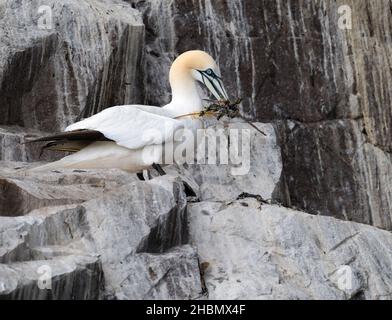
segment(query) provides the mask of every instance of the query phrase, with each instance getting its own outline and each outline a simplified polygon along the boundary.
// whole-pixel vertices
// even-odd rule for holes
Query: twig
[[[243,99],[238,99],[233,103],[228,100],[215,100],[203,99],[206,101],[212,103],[203,110],[204,111],[182,115],[175,118],[175,119],[179,119],[188,116],[198,116],[203,117],[207,115],[215,115],[218,121],[219,120],[226,115],[229,119],[235,118],[239,118],[243,120],[252,127],[264,136],[268,136],[255,125],[245,118],[241,113],[239,109],[239,105]]]

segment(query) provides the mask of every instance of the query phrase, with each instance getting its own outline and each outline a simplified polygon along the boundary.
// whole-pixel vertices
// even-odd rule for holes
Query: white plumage
[[[152,145],[159,145],[165,142],[172,140],[176,130],[184,128],[184,124],[180,120],[173,119],[173,115],[167,109],[150,106],[132,105],[127,105],[123,106],[117,106],[109,108],[91,117],[68,126],[65,131],[71,131],[85,129],[98,131],[102,133],[105,137],[114,141],[120,146],[130,149],[137,149]]]
[[[60,168],[76,168],[80,169],[97,168],[118,168],[133,172],[137,172],[148,168],[155,164],[166,164],[162,157],[162,148],[164,144],[168,150],[174,150],[176,143],[173,139],[175,134],[179,131],[186,129],[194,132],[203,125],[200,120],[187,115],[200,112],[204,107],[197,86],[197,81],[204,83],[217,99],[227,99],[227,95],[220,78],[219,69],[215,62],[207,53],[200,51],[188,51],[177,58],[170,69],[170,82],[172,90],[172,102],[162,108],[144,105],[129,105],[117,106],[106,109],[99,113],[67,127],[66,132],[85,130],[91,130],[99,132],[112,141],[97,141],[89,142],[83,141],[81,150],[58,161],[33,169],[34,170],[48,170]],[[49,136],[47,141],[51,141]]]

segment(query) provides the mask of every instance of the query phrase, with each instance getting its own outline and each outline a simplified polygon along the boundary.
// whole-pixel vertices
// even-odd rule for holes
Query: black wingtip
[[[41,142],[46,142],[54,140],[49,138],[52,138],[50,137],[40,137],[42,138],[38,138],[30,140],[29,140],[25,138],[25,140],[20,142],[20,144],[24,145],[27,144]]]

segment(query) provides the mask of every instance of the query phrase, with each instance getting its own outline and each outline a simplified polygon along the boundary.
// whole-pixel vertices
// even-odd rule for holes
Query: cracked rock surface
[[[226,174],[230,165],[183,167],[168,167],[166,176],[156,177],[148,181],[138,181],[135,175],[117,170],[61,170],[44,173],[28,172],[32,164],[2,162],[0,200],[0,297],[4,299],[19,298],[32,299],[391,299],[392,234],[374,227],[306,213],[256,199],[250,194],[238,200],[235,192],[241,190],[241,185],[253,177],[241,176],[237,182],[219,185],[220,193],[211,198],[206,198],[217,185],[213,178]],[[269,131],[269,137],[261,139],[253,138],[251,146],[253,160],[261,149],[267,156],[258,158],[261,162],[251,163],[258,176],[271,178],[255,180],[252,185],[253,190],[269,190],[270,202],[277,203],[272,190],[280,189],[281,179],[273,178],[272,172],[279,177],[282,170],[280,159],[274,156],[277,146],[274,131]],[[40,288],[43,277],[51,286],[51,290]],[[229,126],[237,127],[243,124],[233,123]],[[271,167],[271,156],[276,167]]]
[[[197,46],[211,53],[218,61],[227,90],[233,99],[239,97],[243,99],[242,110],[251,119],[279,125],[278,137],[283,163],[284,202],[313,214],[320,214],[377,226],[388,230],[392,229],[390,213],[392,208],[391,186],[392,116],[390,86],[392,79],[392,27],[391,20],[392,4],[390,0],[329,0],[313,1],[249,0],[212,1],[202,0],[126,0],[142,12],[146,31],[146,70],[145,74],[147,103],[155,105],[170,102],[169,83],[161,74],[167,74],[172,60],[180,53]],[[352,15],[352,29],[339,28],[340,6],[350,7]]]
[[[144,27],[139,12],[123,1],[93,0],[71,0],[61,1],[51,0],[43,2],[36,0],[5,0],[0,3],[1,7],[0,26],[0,124],[22,126],[29,129],[33,128],[48,132],[59,131],[81,114],[89,115],[107,106],[135,102],[141,99],[138,87],[141,80],[137,75],[140,69],[140,61],[143,45]],[[42,10],[50,7],[52,20],[41,25]]]
[[[38,209],[17,217],[0,216],[0,255],[1,259],[0,284],[0,296],[4,298],[14,297],[28,299],[48,298],[63,299],[95,299],[99,298],[116,299],[190,299],[199,297],[201,293],[200,277],[196,250],[187,244],[186,198],[182,181],[177,178],[169,176],[165,178],[157,178],[150,182],[130,182],[123,179],[122,186],[111,192],[103,192],[105,187],[99,186],[100,194],[90,195],[93,200],[81,203],[80,197],[69,197],[70,202],[75,204],[60,205],[57,203],[37,202]],[[51,276],[52,290],[50,294],[41,293],[38,287],[42,267],[49,267]],[[114,179],[111,173],[105,172],[108,179]],[[88,274],[89,278],[79,280],[84,274]],[[28,194],[22,192],[21,197],[29,198]],[[100,173],[93,172],[93,178]],[[75,190],[79,192],[75,183]],[[50,183],[46,186],[50,189]]]
[[[205,266],[204,278],[209,299],[391,299],[392,273],[392,235],[388,232],[364,225],[340,221],[333,218],[311,215],[282,207],[270,205],[261,206],[255,199],[233,203],[228,205],[216,202],[203,202],[189,205],[189,211],[191,244],[197,247],[201,264]]]
[[[392,299],[392,223],[391,94],[391,0],[288,1],[276,0],[172,0],[45,0],[52,13],[51,27],[42,26],[41,0],[0,0],[0,299],[381,299]],[[27,168],[64,156],[46,151],[41,154],[41,145],[22,144],[28,138],[58,132],[74,121],[114,105],[139,103],[162,106],[170,100],[168,73],[171,62],[181,52],[194,48],[195,44],[217,58],[227,90],[233,99],[241,97],[243,114],[266,133],[267,137],[250,130],[251,154],[248,174],[236,175],[232,172],[239,166],[203,164],[166,167],[168,175],[143,182],[134,175],[118,170],[59,170],[43,173],[30,173]],[[340,5],[349,5],[355,15],[352,30],[342,30],[338,25]],[[226,140],[231,129],[249,129],[249,125],[236,121],[209,124],[223,131]]]

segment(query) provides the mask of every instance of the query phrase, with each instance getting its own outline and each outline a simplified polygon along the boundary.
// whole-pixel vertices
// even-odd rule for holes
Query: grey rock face
[[[0,265],[0,299],[25,300],[38,299],[75,300],[99,299],[102,280],[102,272],[99,263],[96,258],[83,256],[72,255],[61,258],[55,258],[49,261],[32,261],[28,263],[15,263],[8,265]],[[50,278],[47,279],[45,273],[50,269]],[[50,279],[50,287],[44,287]],[[36,284],[42,282],[42,289]],[[45,276],[42,281],[39,278]]]
[[[137,299],[148,298],[180,298],[185,299],[200,295],[200,280],[197,272],[192,274],[192,278],[188,279],[192,270],[198,270],[198,266],[194,251],[190,248],[165,254],[172,248],[187,243],[185,197],[181,181],[169,181],[165,179],[159,178],[150,183],[136,183],[125,186],[113,193],[98,199],[87,202],[84,206],[86,210],[96,251],[100,252],[108,291],[117,298]],[[165,260],[178,261],[165,270],[171,263]],[[151,273],[144,262],[151,263]],[[156,258],[150,255],[159,253],[163,254]],[[182,275],[187,282],[181,283]],[[152,274],[147,283],[148,272]],[[179,276],[180,271],[186,273]],[[165,283],[160,284],[159,278]],[[164,264],[158,268],[159,264]]]
[[[232,98],[243,97],[242,109],[250,118],[265,122],[280,121],[286,122],[285,128],[295,121],[300,129],[286,134],[279,130],[279,143],[283,152],[283,181],[288,183],[285,192],[286,202],[308,211],[371,224],[390,230],[390,206],[388,185],[383,182],[389,179],[389,173],[378,175],[390,166],[391,136],[391,99],[388,86],[392,78],[390,57],[392,53],[390,15],[392,3],[388,0],[362,2],[353,0],[347,1],[309,1],[233,0],[229,1],[159,0],[127,0],[142,12],[147,34],[146,43],[146,102],[160,105],[170,100],[168,80],[159,75],[167,74],[172,60],[180,53],[192,49],[205,49],[216,58],[221,68],[225,84]],[[363,131],[368,148],[362,158],[348,164],[341,160],[340,153],[346,153],[345,147],[355,146],[363,139],[352,133],[353,128]],[[338,9],[344,5],[352,11],[352,29],[339,28],[342,16]],[[320,163],[327,169],[320,172]]]
[[[309,213],[332,215],[340,219],[370,224],[386,229],[391,230],[392,226],[391,217],[391,170],[392,162],[391,155],[380,148],[372,144],[363,129],[364,121],[342,120],[311,124],[304,124],[293,122],[281,126],[280,134],[287,143],[282,149],[285,180],[290,191],[290,200],[293,205],[304,208]],[[337,208],[341,209],[337,212]]]
[[[128,182],[134,181],[137,177],[118,170],[110,170],[105,173],[94,171],[81,171],[81,172],[69,170],[67,175],[60,172],[38,173],[30,173],[22,169],[12,174],[5,169],[0,170],[0,188],[1,192],[0,203],[0,216],[18,216],[26,214],[33,210],[47,206],[51,206],[74,203],[80,203],[99,196],[115,188]]]
[[[163,88],[159,91],[149,90],[147,97],[153,102],[160,103],[165,92],[169,92],[168,81],[156,75],[167,74],[172,59],[179,53],[197,48],[206,50],[216,57],[221,67],[228,90],[233,96],[244,98],[243,107],[258,120],[296,119],[302,122],[312,122],[364,116],[367,121],[366,126],[375,136],[379,133],[378,123],[385,123],[385,129],[390,127],[389,107],[390,97],[385,94],[385,85],[391,78],[389,57],[391,53],[390,1],[385,0],[362,3],[354,0],[346,1],[299,1],[263,0],[204,1],[184,0],[127,0],[143,13],[145,23],[147,27],[146,50],[147,71],[146,78],[148,88]],[[339,8],[343,5],[349,6],[353,14],[352,29],[339,28]],[[377,77],[371,73],[372,68],[386,71]],[[374,135],[374,141],[388,139],[384,130],[377,139]],[[376,88],[382,89],[382,94],[376,94]],[[380,145],[388,145],[379,141]]]
[[[281,182],[287,186],[280,191],[282,200],[310,212],[372,224],[391,230],[389,190],[386,184],[389,175],[377,175],[390,165],[390,98],[387,92],[391,77],[389,58],[391,54],[389,14],[391,5],[389,0],[370,1],[367,5],[357,1],[283,2],[279,0],[247,1],[178,1],[102,0],[47,2],[53,13],[53,29],[42,28],[39,1],[3,1],[1,9],[0,84],[0,124],[26,126],[19,135],[17,127],[0,129],[0,156],[2,160],[23,161],[56,159],[54,155],[45,154],[38,159],[39,150],[13,145],[31,128],[52,132],[63,128],[80,114],[87,115],[115,104],[144,102],[148,104],[162,105],[170,101],[170,89],[167,75],[171,62],[182,51],[198,48],[208,50],[217,60],[221,67],[227,88],[233,98],[240,95],[244,100],[241,108],[250,119],[269,122],[281,121],[283,129],[278,131],[278,142],[282,150],[283,170]],[[352,165],[341,160],[342,148],[356,145],[360,148],[363,139],[368,147],[362,158]],[[347,4],[355,15],[351,30],[339,28],[339,7]],[[295,122],[300,131],[285,130]],[[320,171],[320,163],[333,170]],[[362,131],[363,137],[350,133]],[[338,138],[331,142],[330,135]]]
[[[254,123],[254,125],[264,132],[267,136],[266,137],[246,123],[240,122],[228,122],[230,123],[219,124],[209,127],[212,133],[207,135],[207,139],[211,139],[217,142],[217,153],[216,157],[218,165],[212,164],[216,162],[207,154],[204,164],[190,165],[186,167],[200,186],[200,200],[209,200],[226,201],[234,199],[244,192],[260,195],[265,199],[279,198],[280,192],[282,187],[280,177],[281,179],[282,168],[281,151],[277,143],[277,137],[274,128],[271,124]],[[224,156],[220,158],[219,153],[220,147],[225,144],[229,145],[227,159],[229,164],[224,164]],[[211,164],[208,163],[212,160]]]
[[[391,299],[392,238],[390,233],[376,228],[391,230],[391,98],[389,91],[391,80],[391,4],[390,0],[364,1],[199,0],[85,0],[45,1],[45,8],[39,0],[2,0],[0,4],[0,237],[0,299]],[[26,171],[36,161],[47,161],[62,156],[45,153],[40,157],[40,147],[19,144],[27,137],[60,130],[79,116],[87,116],[112,105],[135,103],[162,105],[170,101],[168,75],[170,64],[179,53],[192,49],[205,49],[217,58],[230,96],[244,98],[241,109],[249,119],[268,123],[256,123],[268,136],[251,131],[251,157],[249,174],[236,176],[232,174],[233,165],[194,165],[165,168],[169,175],[146,182],[137,181],[135,176],[117,170],[75,171],[64,170],[35,174]],[[340,5],[349,5],[354,16],[351,30],[339,29]],[[235,200],[243,192],[305,210],[306,213],[249,199]],[[222,122],[225,131],[250,128],[247,124]]]
[[[229,204],[214,202],[203,202],[189,205],[190,233],[192,244],[198,248],[199,257],[203,270],[204,278],[209,299],[391,299],[391,285],[392,235],[388,232],[360,224],[339,221],[333,218],[311,215],[276,206],[262,205],[253,199]]]
[[[27,129],[16,126],[0,126],[0,161],[12,161],[27,162],[51,160],[57,159],[65,154],[60,153],[56,154],[47,152],[41,152],[41,144],[24,144],[27,138],[37,138],[45,135],[45,133],[32,129]]]
[[[124,278],[119,278],[120,282],[115,283],[116,288],[110,289],[115,291],[114,296],[118,299],[166,299],[193,300],[203,298],[203,293],[200,276],[197,251],[193,248],[189,246],[182,246],[171,250],[160,255],[144,253],[137,254],[124,261],[125,267],[120,273]]]
[[[105,186],[97,184],[98,193],[89,195],[94,199],[85,202],[63,205],[54,205],[41,202],[38,208],[22,216],[0,217],[0,297],[4,299],[14,298],[37,299],[289,299],[390,299],[392,248],[392,234],[374,227],[320,216],[315,216],[274,205],[263,204],[253,199],[214,201],[188,202],[183,182],[174,173],[145,182],[130,181],[133,175],[118,173],[115,184],[109,180],[116,176],[116,172],[75,173],[70,171],[58,173],[63,181],[73,182],[77,191],[79,182],[106,175],[108,184],[113,183],[111,192],[102,192]],[[48,191],[57,179],[54,172],[46,177]],[[52,290],[40,289],[43,279],[51,285]],[[8,168],[4,174],[9,177],[12,169]]]
[[[143,45],[144,28],[139,13],[123,1],[88,0],[46,1],[44,6],[40,1],[20,0],[7,0],[2,3],[3,16],[0,22],[0,51],[0,124],[18,125],[50,132],[58,131],[77,118],[79,114],[88,115],[112,105],[139,102],[141,98],[139,89],[141,80],[138,76]]]
[[[0,298],[5,299],[99,299],[102,295],[103,274],[101,264],[96,254],[88,253],[84,250],[88,229],[82,208],[77,206],[64,206],[60,207],[42,208],[38,211],[33,211],[29,215],[14,218],[0,217],[1,223],[0,236]]]
[[[133,174],[102,171],[89,176],[85,173],[59,173],[60,178],[53,173],[47,176],[46,186],[39,189],[47,191],[50,201],[33,201],[30,195],[22,194],[20,199],[3,193],[10,188],[3,188],[0,193],[0,198],[4,200],[4,206],[13,204],[5,199],[15,199],[27,206],[35,206],[36,210],[20,213],[14,207],[2,208],[0,219],[0,297],[5,299],[12,298],[37,299],[192,299],[199,298],[202,294],[197,254],[194,248],[185,245],[188,241],[186,206],[186,200],[182,181],[172,177],[158,178],[150,182],[132,182]],[[64,184],[60,186],[68,203],[80,203],[82,197],[97,198],[80,204],[59,205],[64,199],[57,200],[52,186],[60,181]],[[39,287],[42,269],[50,275],[46,279],[51,285],[51,291]],[[95,192],[88,191],[88,186],[81,183],[95,179]],[[75,192],[67,195],[67,189],[71,189]],[[109,192],[111,186],[115,191]]]

